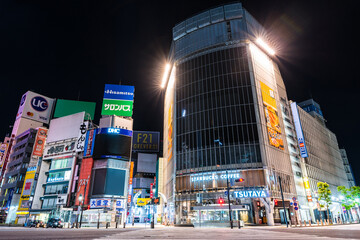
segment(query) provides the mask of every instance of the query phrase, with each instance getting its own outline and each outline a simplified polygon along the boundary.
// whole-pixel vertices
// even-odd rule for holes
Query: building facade
[[[352,187],[356,185],[352,169],[348,159],[347,154],[345,149],[340,149],[341,156],[344,164],[345,171],[347,176],[348,184],[349,187]]]
[[[339,216],[344,217],[341,205],[340,194],[337,190],[337,186],[348,186],[347,178],[343,162],[337,140],[336,135],[327,128],[323,116],[319,114],[320,106],[316,103],[317,108],[316,115],[311,113],[312,111],[307,111],[309,108],[309,101],[313,106],[314,100],[304,101],[308,104],[301,104],[297,105],[295,102],[291,103],[291,108],[293,115],[295,125],[300,126],[302,133],[297,129],[296,133],[298,138],[301,157],[302,178],[303,178],[307,201],[303,201],[301,206],[303,215],[308,218],[310,213],[310,219],[314,222],[321,219],[328,218],[325,208],[319,207],[322,202],[318,199],[317,188],[317,182],[327,182],[332,193],[332,204],[329,210],[332,218],[335,219]],[[301,106],[305,107],[305,111]]]
[[[280,105],[281,100],[287,101],[286,90],[278,68],[270,53],[262,45],[263,39],[267,39],[264,28],[238,3],[215,8],[201,13],[180,23],[173,28],[173,40],[169,59],[170,69],[166,84],[164,108],[164,158],[163,165],[164,177],[163,190],[168,200],[167,208],[170,223],[178,224],[191,223],[197,226],[209,224],[228,225],[230,220],[227,193],[230,188],[231,220],[242,220],[246,223],[265,223],[272,225],[277,222],[285,222],[285,216],[281,204],[274,204],[281,198],[279,181],[281,181],[285,200],[286,214],[288,218],[293,215],[290,202],[296,194],[292,168],[286,139],[284,133],[284,127]]]
[[[13,145],[12,152],[9,159],[6,172],[4,176],[4,183],[2,187],[1,192],[0,200],[3,208],[7,208],[8,212],[6,222],[11,223],[15,221],[16,217],[16,213],[19,203],[24,183],[25,176],[29,165],[34,144],[36,136],[37,130],[32,128],[18,135],[15,139],[15,144]]]

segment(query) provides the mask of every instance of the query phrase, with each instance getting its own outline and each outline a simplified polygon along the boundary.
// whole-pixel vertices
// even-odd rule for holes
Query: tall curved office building
[[[167,73],[164,78],[165,97],[164,110],[164,159],[163,166],[165,183],[161,190],[167,198],[166,218],[169,222],[177,224],[191,223],[196,226],[217,225],[229,226],[230,212],[233,221],[242,220],[246,223],[260,223],[272,225],[277,222],[285,221],[281,199],[279,179],[281,180],[285,201],[286,212],[291,215],[289,210],[291,198],[296,195],[291,163],[284,132],[283,111],[290,112],[286,108],[287,97],[285,87],[271,49],[266,46],[271,44],[264,28],[238,3],[218,7],[205,11],[177,24],[173,29],[173,41],[168,60]],[[231,191],[228,199],[227,188]]]

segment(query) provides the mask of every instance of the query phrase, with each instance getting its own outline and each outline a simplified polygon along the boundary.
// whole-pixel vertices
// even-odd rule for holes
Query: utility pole
[[[227,189],[228,195],[227,193],[228,201],[229,217],[230,221],[230,225],[231,229],[233,229],[232,214],[230,203],[230,193],[229,178],[228,172],[226,169],[227,177]]]
[[[284,212],[284,216],[286,223],[287,229],[288,227],[288,223],[286,211],[284,199],[282,187],[281,181],[281,177],[279,176],[278,176],[280,188],[282,200],[283,208]]]

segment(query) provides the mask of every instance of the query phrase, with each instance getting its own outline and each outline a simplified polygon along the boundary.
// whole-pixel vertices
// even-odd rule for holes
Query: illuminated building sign
[[[106,134],[123,135],[129,136],[131,137],[133,133],[131,130],[124,129],[118,128],[101,128],[98,130],[98,134]]]
[[[269,193],[265,190],[244,190],[240,191],[234,191],[233,193],[235,198],[264,198],[269,197]]]
[[[240,173],[227,173],[229,174],[224,173],[218,174],[217,172],[213,172],[211,173],[207,173],[203,175],[196,176],[192,176],[191,178],[191,182],[202,181],[216,180],[221,179],[219,180],[230,179],[239,179],[240,177]]]
[[[312,202],[311,188],[310,187],[309,181],[307,177],[305,177],[303,178],[304,184],[304,186],[308,202]]]
[[[103,199],[91,199],[90,202],[90,208],[110,208],[112,201],[109,197],[109,199],[105,199],[101,198]],[[124,200],[120,199],[116,199],[116,208],[124,208]]]
[[[107,115],[126,116],[131,117],[133,110],[134,90],[134,86],[115,85],[111,84],[106,84],[105,87],[103,103],[102,108],[101,115]]]

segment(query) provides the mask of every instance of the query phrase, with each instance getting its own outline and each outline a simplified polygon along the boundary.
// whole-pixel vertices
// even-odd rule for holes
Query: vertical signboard
[[[80,152],[84,150],[86,137],[87,130],[89,122],[88,121],[84,121],[80,126],[79,131],[79,136],[77,140],[75,150],[76,152]]]
[[[129,180],[128,195],[128,203],[132,202],[131,201],[132,195],[132,190],[133,176],[134,162],[131,162],[130,165]]]
[[[93,152],[94,145],[95,141],[95,137],[97,130],[98,129],[90,129],[92,130],[88,130],[86,135],[85,146],[84,153],[84,157],[91,156],[92,156]]]
[[[37,167],[35,166],[33,167],[29,167],[27,170],[25,177],[22,191],[19,203],[18,210],[19,211],[28,211],[29,209],[29,201],[34,181],[36,171]]]
[[[269,143],[272,147],[273,146],[282,150],[284,150],[283,139],[282,141],[281,135],[281,131],[279,119],[277,111],[275,95],[275,93],[272,89],[262,82],[260,82],[260,84],[262,95],[263,102],[264,106],[264,111],[266,120],[267,130],[269,139]]]
[[[311,190],[308,178],[306,177],[303,178],[304,184],[304,186],[308,202],[312,202]]]
[[[300,151],[301,157],[305,158],[308,157],[308,154],[304,138],[300,120],[296,102],[292,102],[291,105],[291,109],[294,123],[295,127],[296,134],[297,136],[298,144]]]
[[[3,166],[3,165],[7,151],[8,145],[8,143],[1,143],[0,146],[0,168],[4,167]]]
[[[79,205],[82,203],[80,202],[79,201],[79,196],[82,195],[84,200],[84,204],[88,204],[89,202],[88,196],[90,188],[90,184],[91,174],[94,162],[92,158],[84,158],[81,165],[79,178],[77,192],[75,201],[75,205]],[[86,193],[85,190],[85,185],[86,187]]]
[[[41,157],[43,154],[43,152],[47,135],[48,130],[44,128],[38,128],[38,132],[37,133],[33,150],[32,156]]]
[[[109,84],[105,85],[104,97],[102,107],[101,115],[111,115],[131,117],[133,110],[134,90],[134,86],[117,85]]]

